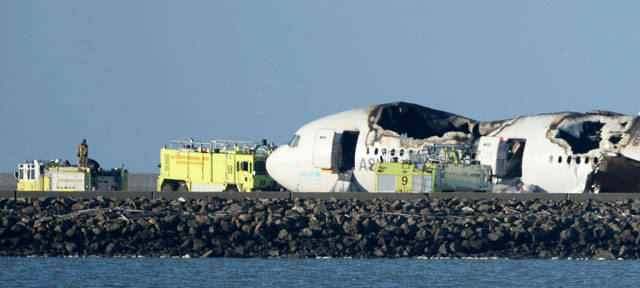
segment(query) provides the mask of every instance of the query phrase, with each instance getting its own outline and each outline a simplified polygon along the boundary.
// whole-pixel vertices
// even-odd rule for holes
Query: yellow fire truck
[[[490,189],[491,183],[491,166],[479,164],[477,161],[470,159],[472,153],[470,147],[463,145],[430,145],[416,153],[412,153],[406,161],[379,162],[375,164],[374,168],[376,172],[375,183],[376,192],[422,193],[452,191],[486,191]]]
[[[18,165],[18,171],[15,172],[15,176],[18,181],[17,186],[17,191],[126,191],[128,188],[128,171],[122,167],[104,170],[95,162],[97,166],[93,168],[73,166],[68,163],[64,164],[59,160],[54,160],[47,163],[40,160],[24,161]]]
[[[259,190],[265,190],[276,189],[277,184],[267,173],[265,163],[269,154],[273,151],[274,147],[267,145],[264,139],[261,144],[248,142],[228,140],[215,140],[207,143],[188,141],[172,141],[169,148],[165,147],[161,149],[160,173],[158,178],[157,189],[161,192],[169,192],[173,191],[184,192],[192,191],[197,192],[243,191],[248,192]]]

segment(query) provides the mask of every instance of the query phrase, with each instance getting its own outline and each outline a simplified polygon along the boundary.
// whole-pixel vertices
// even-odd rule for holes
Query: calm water
[[[199,259],[169,259],[149,258],[127,259],[79,258],[0,258],[0,281],[2,287],[157,287],[255,287],[303,287],[308,285],[338,287],[397,287],[420,286],[485,287],[507,287],[522,286],[547,287],[612,287],[633,287],[640,283],[640,261],[554,260],[474,260],[366,259]]]

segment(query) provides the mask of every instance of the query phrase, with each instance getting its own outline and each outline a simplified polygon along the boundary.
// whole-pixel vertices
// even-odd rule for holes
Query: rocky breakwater
[[[75,200],[70,198],[0,199],[0,256],[72,256],[141,256],[242,257],[491,257],[518,258],[615,258],[640,259],[640,201],[599,202],[591,200],[582,202],[539,200],[483,200],[463,199],[388,201],[379,199],[365,202],[357,200],[288,200],[268,199],[235,201],[216,198],[180,201],[153,200],[147,199],[120,200],[98,197],[93,199]]]

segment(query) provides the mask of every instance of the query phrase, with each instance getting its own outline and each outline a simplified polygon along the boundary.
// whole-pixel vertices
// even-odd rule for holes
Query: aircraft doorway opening
[[[525,139],[508,139],[507,142],[506,152],[505,173],[504,178],[511,178],[522,177],[522,165],[523,155],[525,147],[526,141]]]
[[[342,151],[342,156],[340,160],[338,169],[341,173],[346,171],[353,170],[355,166],[355,155],[357,142],[359,134],[359,131],[343,131],[340,141],[340,151]]]

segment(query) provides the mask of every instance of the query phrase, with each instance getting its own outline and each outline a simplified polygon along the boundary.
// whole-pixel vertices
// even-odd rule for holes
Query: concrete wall
[[[215,197],[238,200],[247,198],[254,199],[265,198],[292,199],[321,199],[328,200],[334,198],[341,200],[350,200],[357,199],[361,201],[370,201],[374,199],[396,200],[439,199],[459,198],[464,199],[505,199],[528,200],[540,199],[557,201],[558,200],[585,201],[591,199],[602,201],[616,201],[628,199],[640,199],[640,193],[618,193],[596,194],[502,194],[457,192],[453,193],[411,194],[395,193],[359,193],[355,192],[321,193],[275,192],[193,192],[189,193],[145,191],[139,192],[28,192],[0,191],[0,198],[14,198],[65,197],[80,199],[101,196],[109,198],[123,199],[145,198],[156,199],[175,200],[179,198],[190,199],[197,199]]]
[[[157,182],[158,174],[129,174],[129,191],[155,191],[157,188]]]
[[[17,182],[13,174],[11,173],[0,173],[0,191],[6,191],[15,190],[16,188]]]

